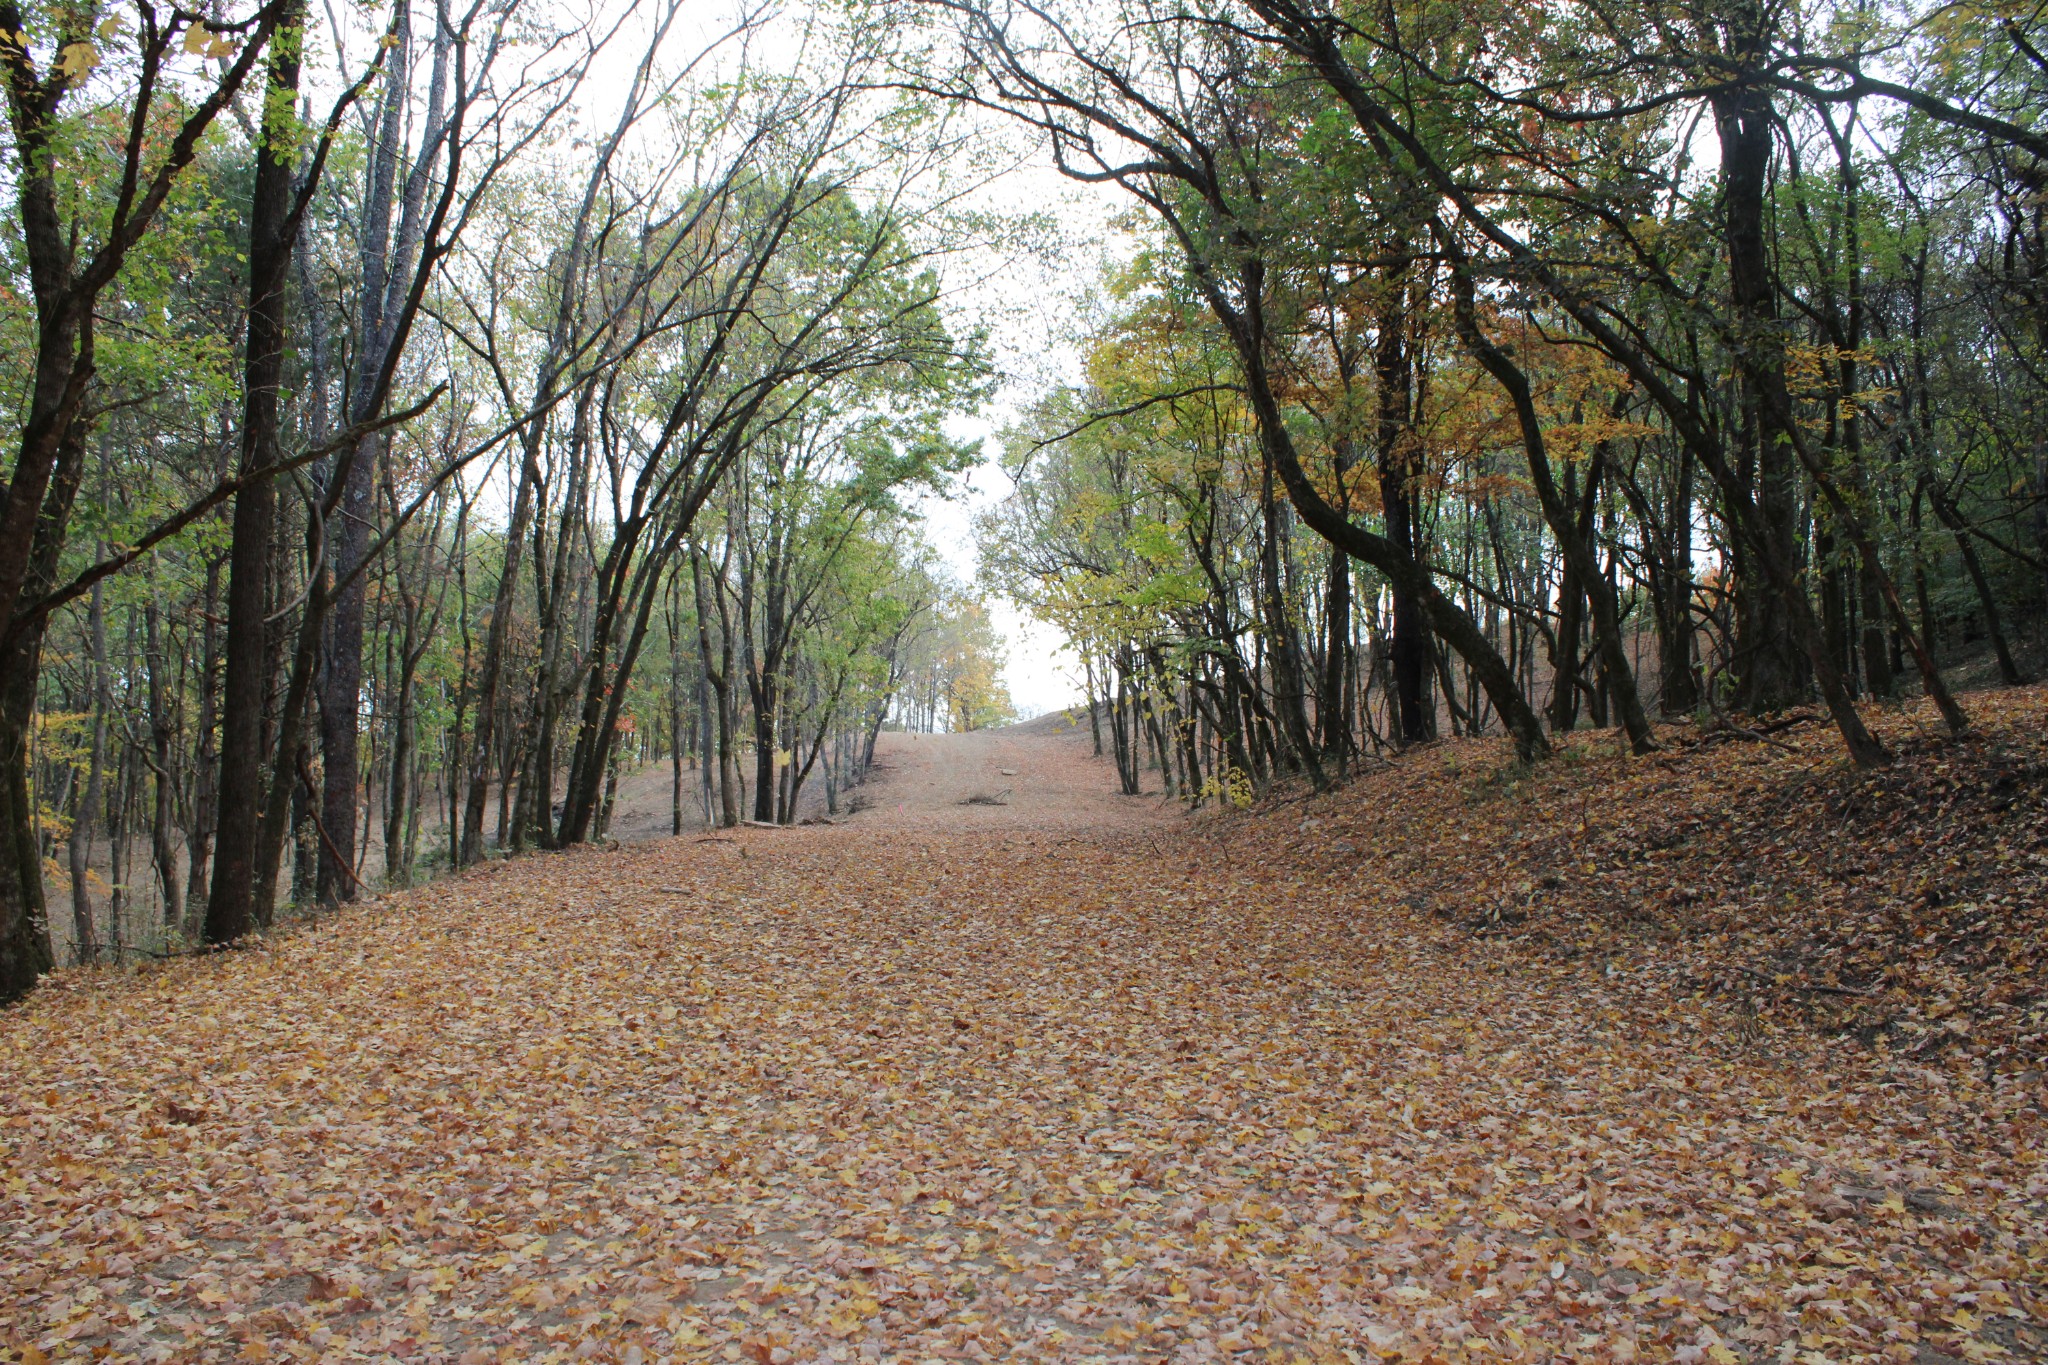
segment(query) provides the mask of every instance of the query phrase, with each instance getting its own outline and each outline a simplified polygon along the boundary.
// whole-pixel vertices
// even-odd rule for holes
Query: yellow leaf
[[[188,28],[184,36],[182,45],[184,53],[196,55],[203,51],[210,39],[210,35],[203,25],[195,24]]]
[[[83,75],[97,65],[99,58],[97,50],[91,42],[81,41],[66,45],[61,51],[57,69],[60,74],[67,76]]]

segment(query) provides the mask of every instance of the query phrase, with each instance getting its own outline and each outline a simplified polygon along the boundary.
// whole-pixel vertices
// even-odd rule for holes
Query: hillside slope
[[[1575,735],[1554,762],[1521,771],[1501,740],[1446,741],[1368,766],[1332,794],[1296,797],[1250,813],[1211,818],[1232,859],[1254,859],[1274,877],[1312,876],[1370,902],[1426,911],[1474,942],[1561,967],[1575,965],[1641,991],[1726,996],[1739,1015],[1845,1034],[1915,1053],[1968,1053],[1991,1071],[2038,1072],[2048,1028],[2048,687],[1967,695],[1975,734],[1951,740],[1924,705],[1877,713],[1876,727],[1898,756],[1891,769],[1865,774],[1848,763],[1824,718],[1791,716],[1750,735],[1665,726],[1661,753],[1634,759],[1613,735]]]

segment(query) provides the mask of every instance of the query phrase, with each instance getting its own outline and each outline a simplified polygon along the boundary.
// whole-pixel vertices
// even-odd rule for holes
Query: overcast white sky
[[[1096,277],[1106,253],[1116,253],[1118,245],[1107,219],[1123,206],[1117,191],[1069,183],[1048,165],[1027,164],[990,185],[991,206],[1055,212],[1068,242],[1061,257],[1021,256],[997,262],[985,281],[960,301],[964,312],[991,324],[1002,384],[987,410],[954,423],[954,437],[983,440],[984,463],[960,478],[953,498],[924,500],[928,539],[965,584],[975,585],[977,567],[973,514],[1001,500],[1012,487],[1000,464],[1000,431],[1051,385],[1080,382],[1080,356],[1072,335],[1079,296]],[[1080,663],[1064,646],[1063,636],[1006,599],[992,596],[984,602],[1008,643],[1006,678],[1020,716],[1027,718],[1081,701]]]

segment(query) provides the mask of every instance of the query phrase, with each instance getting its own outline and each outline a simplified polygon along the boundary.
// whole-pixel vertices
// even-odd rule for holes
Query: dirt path
[[[1744,1048],[1714,1012],[1601,996],[1596,975],[1548,976],[1373,895],[1370,878],[1258,873],[1235,823],[1192,836],[1155,798],[1122,798],[1077,734],[1005,733],[893,740],[869,810],[836,827],[737,832],[509,863],[357,911],[263,949],[132,977],[68,973],[0,1020],[0,1340],[24,1359],[517,1361],[1376,1360],[1945,1361],[2038,1355],[2043,1179],[2038,1117],[2000,1111],[1964,1079],[1787,1037]]]
[[[868,830],[969,836],[985,832],[1052,837],[1179,828],[1180,817],[1163,809],[1156,789],[1150,796],[1125,797],[1117,793],[1113,768],[1093,757],[1086,726],[1057,713],[1020,726],[962,734],[885,733],[879,740],[873,777],[861,792],[859,825]]]

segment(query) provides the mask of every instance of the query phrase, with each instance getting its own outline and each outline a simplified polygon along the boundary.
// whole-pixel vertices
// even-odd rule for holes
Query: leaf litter
[[[1436,746],[1326,796],[1189,822],[1141,804],[1074,797],[1105,782],[1071,737],[926,740],[891,763],[940,763],[944,746],[1022,770],[1011,808],[962,811],[952,790],[835,826],[694,841],[529,858],[353,909],[254,950],[127,975],[71,971],[0,1019],[0,1339],[18,1360],[808,1361],[1983,1361],[2042,1355],[2048,1186],[2042,1155],[2038,942],[1983,947],[2037,913],[2041,788],[2008,782],[1994,839],[1973,794],[2037,760],[2046,703],[2037,691],[1986,717],[1986,741],[1910,757],[1901,774],[1857,785],[1813,745],[1700,744],[1633,761],[1593,748],[1523,776],[1487,741]],[[1897,957],[1853,1019],[1817,1014],[1776,976],[1858,991]],[[1974,907],[1925,944],[1930,876]],[[1931,822],[1894,820],[1935,779],[1965,793]],[[1732,958],[1773,983],[1746,996],[1719,985]],[[1838,898],[1823,887],[1857,856],[1875,869]],[[1678,829],[1663,858],[1624,857]]]

